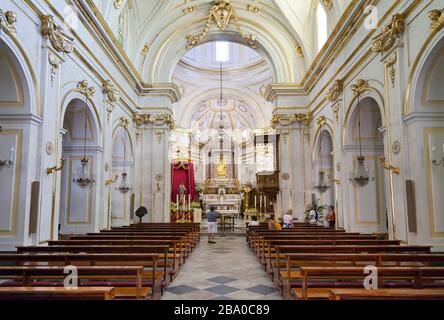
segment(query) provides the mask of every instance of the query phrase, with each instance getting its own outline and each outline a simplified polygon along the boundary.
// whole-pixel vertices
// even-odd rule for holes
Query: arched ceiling
[[[131,34],[124,49],[139,71],[146,83],[160,83],[171,82],[174,66],[188,52],[186,36],[197,34],[203,30],[214,0],[93,0],[112,30],[117,31],[118,27],[118,16],[122,10],[129,10],[128,28]],[[276,82],[291,83],[298,83],[304,76],[309,65],[317,54],[317,50],[313,44],[315,40],[316,23],[314,11],[320,1],[327,10],[330,21],[330,30],[335,25],[351,0],[230,0],[234,10],[243,34],[251,34],[257,37],[258,52],[263,56],[268,58],[276,74]],[[233,23],[229,25],[228,29],[222,32],[213,23],[210,28],[207,37],[211,40],[224,38],[233,41],[244,42],[243,38],[238,35],[236,27]],[[296,49],[300,45],[304,57],[299,56]],[[331,7],[323,3],[332,3]],[[256,7],[258,11],[250,9]]]

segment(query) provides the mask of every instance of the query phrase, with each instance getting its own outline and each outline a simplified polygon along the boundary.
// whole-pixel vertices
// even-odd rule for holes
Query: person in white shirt
[[[290,210],[286,211],[288,212],[283,216],[283,228],[290,228],[294,227],[292,212],[291,208]]]
[[[249,222],[249,226],[259,226],[260,224],[258,220],[257,222],[257,216],[252,216],[252,220],[250,221]]]

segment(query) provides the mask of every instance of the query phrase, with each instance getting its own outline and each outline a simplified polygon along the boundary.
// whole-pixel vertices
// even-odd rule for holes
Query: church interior
[[[170,300],[265,300],[444,299],[444,0],[5,0],[0,2],[0,300],[56,299],[118,300],[123,299]]]

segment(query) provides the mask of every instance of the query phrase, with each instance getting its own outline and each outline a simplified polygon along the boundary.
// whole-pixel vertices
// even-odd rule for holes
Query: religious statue
[[[179,189],[178,187],[179,191],[180,197],[182,200],[185,199],[185,192],[187,191],[185,186],[184,186],[183,182],[179,185]]]

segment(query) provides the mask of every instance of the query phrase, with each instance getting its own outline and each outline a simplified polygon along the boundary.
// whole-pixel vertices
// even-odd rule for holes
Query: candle
[[[179,196],[177,193],[176,198],[177,211],[178,209],[179,211]]]
[[[267,210],[267,198],[268,197],[264,196],[264,203],[265,213]]]
[[[191,194],[189,194],[188,197],[189,198],[188,201],[188,207],[190,211],[191,209]]]
[[[260,196],[259,201],[260,199],[259,204],[260,202],[259,208],[262,208],[262,196]]]
[[[11,164],[13,161],[14,147],[11,148],[10,159]]]
[[[444,152],[444,143],[443,145],[443,154]]]
[[[432,146],[432,160],[435,160],[435,146]]]
[[[254,201],[254,207],[257,208],[257,197],[255,194]]]

